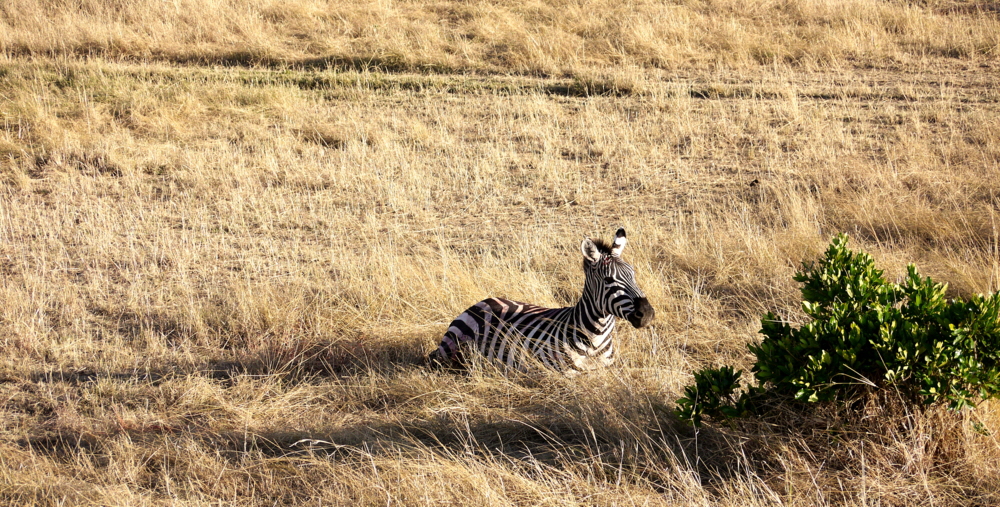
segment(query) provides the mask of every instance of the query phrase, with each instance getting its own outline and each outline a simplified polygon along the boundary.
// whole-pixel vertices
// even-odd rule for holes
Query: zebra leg
[[[452,367],[463,364],[461,351],[460,350],[460,345],[463,340],[459,339],[450,327],[443,337],[439,347],[430,353],[428,357],[428,363],[433,366],[438,367]]]

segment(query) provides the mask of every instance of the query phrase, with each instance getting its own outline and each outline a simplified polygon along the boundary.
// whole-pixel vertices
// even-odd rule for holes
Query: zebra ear
[[[612,255],[617,257],[620,256],[627,242],[626,234],[624,228],[621,228],[616,232],[616,236],[611,250]]]
[[[591,262],[598,262],[601,258],[602,254],[594,242],[590,238],[586,238],[581,245],[581,250],[583,255],[585,259]]]

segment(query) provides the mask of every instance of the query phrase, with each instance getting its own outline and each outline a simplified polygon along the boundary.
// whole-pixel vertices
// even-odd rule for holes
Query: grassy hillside
[[[745,343],[754,340],[764,310],[799,319],[795,270],[843,230],[896,278],[911,261],[958,296],[1000,290],[1000,24],[993,3],[788,0],[780,2],[470,2],[62,1],[17,0],[0,5],[0,501],[12,505],[775,505],[991,505],[1000,501],[1000,406],[993,402],[955,415],[934,407],[916,414],[884,397],[861,400],[848,411],[822,406],[808,413],[780,412],[763,421],[691,431],[670,412],[696,367],[747,362]],[[485,368],[464,376],[428,370],[421,365],[452,317],[490,294],[553,306],[573,304],[582,286],[579,244],[584,235],[608,238],[619,225],[629,230],[627,257],[658,315],[652,328],[619,328],[616,366],[571,380],[553,374],[511,375]]]

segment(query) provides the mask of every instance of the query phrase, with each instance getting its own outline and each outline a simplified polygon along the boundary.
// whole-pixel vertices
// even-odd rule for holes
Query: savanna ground
[[[728,363],[749,366],[745,343],[756,339],[760,313],[771,309],[793,321],[800,317],[794,271],[843,230],[895,279],[911,261],[958,297],[1000,289],[1000,24],[996,2],[816,0],[539,1],[529,2],[254,0],[14,0],[0,3],[0,497],[9,505],[991,505],[1000,503],[1000,406],[992,402],[958,413],[900,407],[889,392],[843,407],[782,408],[762,420],[692,429],[672,415],[673,404],[698,367]],[[453,316],[489,294],[554,306],[573,304],[582,284],[579,244],[584,235],[608,238],[619,225],[629,230],[628,260],[658,313],[652,328],[619,328],[617,365],[571,380],[555,374],[510,375],[483,367],[463,375],[428,370],[421,364]]]

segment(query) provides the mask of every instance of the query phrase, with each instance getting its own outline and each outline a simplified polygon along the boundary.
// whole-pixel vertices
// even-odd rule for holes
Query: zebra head
[[[610,314],[627,320],[636,328],[644,327],[653,320],[655,312],[642,291],[635,282],[634,270],[631,265],[622,260],[620,256],[627,242],[625,230],[621,228],[616,233],[614,242],[610,245],[588,238],[583,241],[581,248],[584,258],[584,269],[586,277],[584,292],[584,298],[590,298],[594,309],[606,315]]]

